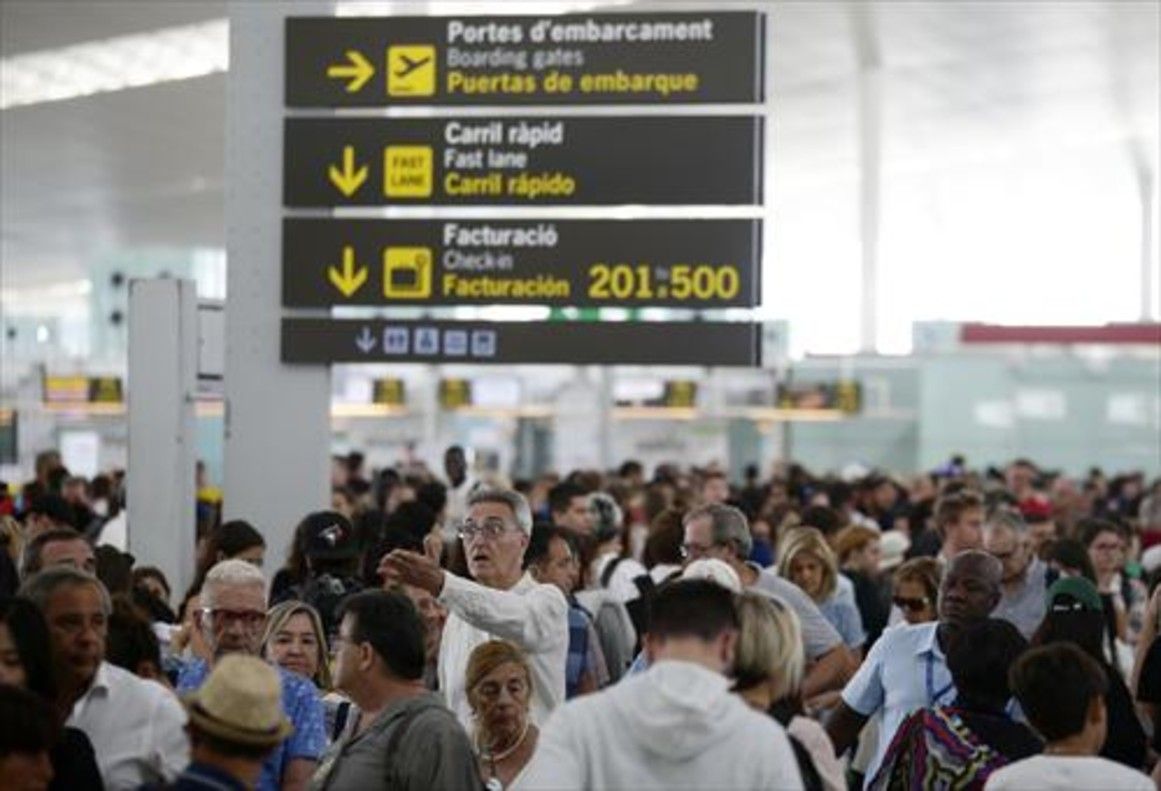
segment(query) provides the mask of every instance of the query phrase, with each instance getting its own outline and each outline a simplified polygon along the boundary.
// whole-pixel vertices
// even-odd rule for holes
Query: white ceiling
[[[1115,2],[985,0],[981,2],[892,2],[888,3],[802,2],[773,4],[775,34],[769,48],[774,115],[775,203],[793,200],[794,189],[855,179],[858,160],[858,77],[860,61],[882,63],[884,179],[958,163],[1042,155],[1045,150],[1118,149],[1129,159],[1131,147],[1157,172],[1160,82],[1161,3],[1150,0]],[[225,79],[224,74],[71,100],[0,110],[0,285],[17,289],[84,277],[98,256],[146,246],[222,246]],[[33,2],[1,0],[0,43],[2,57],[225,16],[222,2]],[[673,3],[638,6],[673,8]]]

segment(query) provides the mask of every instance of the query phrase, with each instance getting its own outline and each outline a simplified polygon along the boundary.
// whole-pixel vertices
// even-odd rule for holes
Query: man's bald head
[[[939,598],[939,615],[942,622],[955,626],[960,626],[987,618],[1001,598],[1001,586],[1003,575],[1003,565],[998,559],[982,551],[968,550],[957,554],[948,564],[941,584]]]

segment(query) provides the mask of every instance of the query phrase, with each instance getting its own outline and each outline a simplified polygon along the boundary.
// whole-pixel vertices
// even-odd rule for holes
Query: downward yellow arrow
[[[328,173],[330,180],[346,197],[350,197],[361,187],[368,175],[368,166],[356,168],[355,159],[355,152],[353,146],[345,146],[343,150],[343,165],[341,170],[334,165],[330,165]]]
[[[333,64],[327,67],[327,77],[334,79],[351,79],[345,88],[347,93],[356,93],[375,75],[375,70],[372,64],[357,50],[347,50],[345,54],[348,60],[348,64]]]
[[[345,297],[349,298],[359,290],[366,281],[368,276],[368,269],[364,267],[356,267],[354,249],[348,245],[343,247],[343,263],[341,271],[332,265],[328,269],[328,279]]]

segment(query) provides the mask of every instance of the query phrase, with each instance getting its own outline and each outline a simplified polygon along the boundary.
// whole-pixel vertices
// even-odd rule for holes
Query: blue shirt
[[[863,625],[861,616],[856,604],[842,596],[840,591],[837,591],[826,600],[818,604],[819,609],[824,617],[838,632],[846,646],[853,649],[861,647],[866,641],[866,635]]]
[[[588,643],[588,629],[589,623],[587,615],[577,606],[570,605],[568,612],[569,636],[568,650],[566,657],[566,698],[573,698],[577,693],[580,681],[587,668],[589,652]]]
[[[247,786],[235,777],[216,767],[195,762],[190,764],[181,774],[176,777],[172,784],[162,785],[150,784],[142,787],[142,791],[191,791],[247,791]]]
[[[282,703],[284,712],[294,727],[294,732],[271,753],[264,762],[258,786],[259,791],[278,791],[281,787],[282,776],[287,765],[292,759],[299,758],[317,761],[324,753],[327,745],[324,718],[324,707],[313,683],[276,665],[282,685]],[[183,666],[177,681],[177,693],[183,694],[200,688],[208,676],[211,669],[204,660],[194,660]]]
[[[940,704],[949,706],[956,698],[956,691],[946,664],[945,656],[936,639],[938,622],[931,622],[887,629],[868,653],[866,659],[842,691],[842,701],[856,712],[869,717],[881,711],[882,717],[875,752],[866,772],[867,783],[874,778],[899,725],[915,710]]]

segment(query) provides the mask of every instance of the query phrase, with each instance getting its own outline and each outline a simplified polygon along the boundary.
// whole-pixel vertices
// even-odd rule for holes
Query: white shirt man
[[[92,744],[106,789],[135,788],[145,782],[163,777],[173,778],[183,770],[188,762],[188,746],[184,728],[186,715],[176,696],[156,682],[141,679],[121,668],[102,661],[90,687],[75,703],[66,724],[84,731]]]
[[[472,718],[464,685],[468,658],[476,646],[495,638],[511,640],[526,652],[532,672],[533,693],[530,713],[534,723],[544,723],[550,711],[565,700],[565,672],[568,642],[568,603],[555,585],[537,583],[522,571],[522,561],[531,533],[531,514],[527,502],[519,493],[503,490],[479,490],[469,498],[468,516],[462,533],[469,571],[478,582],[461,578],[440,569],[433,559],[397,549],[383,559],[379,567],[387,582],[396,581],[429,590],[449,612],[440,647],[439,682],[449,706],[466,729],[472,729]]]
[[[144,680],[104,661],[107,621],[111,608],[106,589],[93,575],[67,564],[48,567],[29,578],[20,592],[40,607],[48,624],[57,665],[57,681],[63,697],[74,702],[66,724],[84,731],[92,744],[106,789],[133,789],[143,784],[173,780],[189,763],[189,748],[184,729],[187,714],[175,696],[156,682]]]

